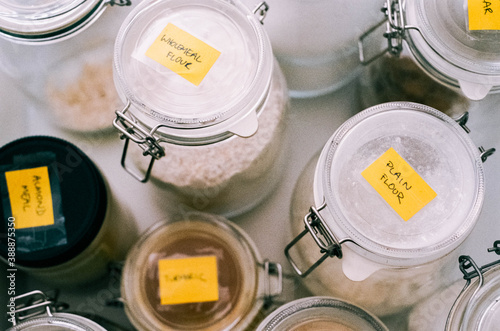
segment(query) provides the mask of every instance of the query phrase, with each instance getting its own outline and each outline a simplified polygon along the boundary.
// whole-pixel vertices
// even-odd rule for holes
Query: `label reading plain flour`
[[[159,281],[160,297],[162,305],[191,303],[215,301],[219,299],[217,264],[217,260],[216,256],[204,256],[200,257],[195,257],[176,259],[163,259],[158,261]]]
[[[176,73],[196,86],[200,84],[220,55],[219,51],[171,23],[168,24],[147,50],[145,55],[155,61]]]
[[[362,172],[362,175],[368,182],[397,213],[405,221],[407,221],[438,195],[420,176],[393,148],[390,148]]]

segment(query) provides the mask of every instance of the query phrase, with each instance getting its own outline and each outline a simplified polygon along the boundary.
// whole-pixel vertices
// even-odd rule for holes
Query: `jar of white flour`
[[[263,200],[275,186],[280,177],[285,141],[284,137],[285,111],[289,103],[285,80],[274,58],[269,40],[260,23],[268,9],[264,2],[252,12],[238,1],[210,0],[196,0],[180,1],[170,0],[161,2],[145,1],[138,5],[123,23],[116,41],[114,59],[115,85],[126,107],[116,113],[114,125],[120,131],[125,142],[122,164],[136,178],[145,182],[151,177],[183,204],[196,209],[231,216],[247,210]],[[134,143],[134,148],[128,148],[129,140]],[[129,154],[134,161],[126,160]]]
[[[394,314],[410,307],[421,299],[433,293],[435,289],[450,282],[457,248],[474,228],[484,200],[484,178],[482,162],[493,150],[481,152],[472,143],[464,128],[446,115],[432,108],[415,103],[400,102],[383,104],[364,110],[340,126],[325,145],[320,155],[312,159],[297,182],[292,201],[291,224],[293,235],[297,237],[286,247],[285,252],[295,271],[303,277],[305,285],[316,295],[328,295],[350,301],[380,316]]]

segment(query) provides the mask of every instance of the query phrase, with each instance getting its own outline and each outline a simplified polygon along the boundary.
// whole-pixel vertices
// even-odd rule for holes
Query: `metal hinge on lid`
[[[470,133],[470,129],[465,125],[468,121],[469,117],[469,113],[465,111],[465,113],[455,120],[465,131],[466,133]],[[493,155],[496,150],[495,148],[491,148],[487,150],[482,146],[478,148],[480,152],[480,157],[483,163],[487,160],[489,156]]]

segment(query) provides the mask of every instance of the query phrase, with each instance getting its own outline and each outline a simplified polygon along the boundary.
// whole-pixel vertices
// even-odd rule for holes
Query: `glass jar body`
[[[275,61],[269,92],[258,116],[258,131],[250,137],[233,136],[221,141],[204,145],[184,145],[165,143],[161,144],[165,149],[165,156],[156,161],[151,172],[152,181],[164,189],[169,198],[193,209],[231,217],[246,212],[266,199],[275,188],[280,180],[287,148],[286,137],[286,119],[289,103],[285,79],[279,67]],[[145,172],[151,159],[144,156],[138,147],[129,151],[135,164]]]
[[[275,285],[265,286],[268,279],[259,254],[250,238],[239,227],[220,216],[197,212],[182,213],[176,218],[156,224],[147,231],[134,246],[127,257],[122,275],[121,293],[125,303],[125,310],[133,325],[139,330],[161,329],[166,330],[244,330],[251,329],[260,322],[268,307],[264,302],[268,291],[279,294],[281,286],[276,290]],[[219,295],[216,300],[201,301],[190,298],[176,304],[163,301],[165,294],[164,289],[169,288],[170,293],[182,294],[189,289],[161,282],[163,271],[161,264],[169,262],[195,259],[202,257],[214,257],[217,262],[216,267],[218,271],[215,282]],[[170,275],[174,275],[181,270],[174,267],[168,270]],[[196,266],[192,263],[186,270],[193,270]],[[205,268],[202,274],[209,275]],[[215,281],[206,276],[209,282]]]
[[[0,38],[2,71],[11,83],[19,88],[32,111],[47,119],[50,124],[75,132],[96,132],[111,129],[115,109],[122,105],[113,86],[112,69],[113,44],[121,21],[129,11],[129,7],[108,8],[108,4],[98,2],[90,12],[93,17],[91,22],[67,35],[43,41],[30,38]],[[79,11],[78,7],[72,11]]]
[[[343,264],[346,260],[355,261],[358,269],[370,268],[371,264],[361,257],[349,244],[342,244],[343,257],[339,260],[335,257],[327,259],[304,279],[305,286],[315,295],[326,295],[340,298],[351,302],[364,308],[378,316],[386,316],[402,312],[433,293],[439,288],[452,282],[455,277],[452,271],[459,253],[452,253],[425,264],[407,267],[386,266],[374,272],[363,280],[352,280],[346,276],[343,270]],[[299,178],[295,187],[292,199],[291,216],[291,223],[292,235],[296,236],[304,230],[304,216],[312,205],[316,204],[314,197],[314,182],[315,170],[320,156],[319,154],[311,159]],[[319,248],[311,237],[298,242],[296,256],[299,265],[311,265],[318,260]]]
[[[265,21],[264,27],[270,38],[274,52],[286,77],[291,97],[301,98],[318,96],[329,93],[340,88],[358,76],[361,67],[359,61],[357,42],[357,36],[363,31],[378,21],[378,15],[380,4],[373,2],[357,1],[346,3],[342,1],[322,0],[295,0],[291,1],[283,0],[271,0],[267,2],[270,8]],[[251,8],[256,4],[252,1],[245,0],[246,5]]]

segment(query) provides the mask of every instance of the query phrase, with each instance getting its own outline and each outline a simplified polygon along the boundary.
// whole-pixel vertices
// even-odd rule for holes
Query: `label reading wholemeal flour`
[[[39,167],[5,172],[5,176],[6,180],[12,214],[16,218],[15,229],[21,229],[45,226],[54,224],[54,216],[52,196],[48,167]]]
[[[169,22],[145,53],[150,58],[176,73],[196,86],[200,84],[220,55],[219,51]]]
[[[500,0],[468,0],[468,7],[469,29],[472,30],[500,30]]]
[[[159,284],[161,303],[163,305],[191,303],[217,301],[219,297],[217,265],[217,260],[215,256],[206,256],[204,257],[196,257],[177,259],[163,259],[158,261],[159,279]]]
[[[404,221],[408,220],[438,195],[433,190],[407,162],[392,148],[390,148],[362,172],[362,175],[368,182],[397,213],[402,217]]]

